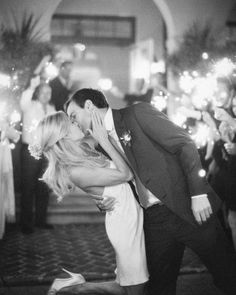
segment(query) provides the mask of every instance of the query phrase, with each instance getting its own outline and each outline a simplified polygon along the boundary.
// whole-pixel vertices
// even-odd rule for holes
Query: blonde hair
[[[71,123],[67,115],[64,112],[60,111],[45,117],[39,124],[36,130],[35,141],[36,146],[40,147],[42,153],[48,159],[48,166],[41,179],[58,195],[60,201],[65,194],[74,190],[75,186],[70,179],[69,168],[75,166],[98,167],[103,167],[107,166],[107,160],[105,156],[90,147],[83,139],[75,141],[69,135]]]

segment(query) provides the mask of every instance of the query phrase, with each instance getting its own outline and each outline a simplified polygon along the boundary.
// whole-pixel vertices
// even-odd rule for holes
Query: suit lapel
[[[125,125],[124,114],[125,116],[124,112],[121,111],[123,110],[112,110],[113,117],[115,129],[118,136],[123,149],[127,157],[127,158],[135,171],[137,171],[137,167],[136,163],[132,150],[132,131],[131,134],[131,146],[126,145],[120,140],[121,136],[122,138],[125,131],[126,132],[131,129],[129,128]]]

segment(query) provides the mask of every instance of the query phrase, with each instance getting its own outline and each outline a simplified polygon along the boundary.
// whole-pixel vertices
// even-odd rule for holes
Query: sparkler
[[[107,91],[111,89],[112,88],[112,84],[113,84],[111,79],[105,78],[103,79],[99,79],[98,84],[98,85],[103,91]]]
[[[57,67],[51,62],[47,62],[44,68],[44,73],[48,81],[49,80],[50,80],[54,78],[58,75],[59,71]]]
[[[186,122],[187,118],[186,116],[180,113],[177,113],[172,116],[171,117],[172,122],[173,122],[177,125],[181,127],[183,127],[184,123]]]
[[[20,122],[21,118],[21,115],[18,111],[14,110],[10,116],[10,124],[13,125],[19,122]]]
[[[151,104],[155,107],[160,111],[163,111],[167,106],[167,101],[168,95],[166,95],[161,91],[160,90],[159,95],[154,96],[152,99]]]
[[[216,76],[227,76],[231,75],[236,68],[235,64],[232,61],[232,60],[226,57],[221,60],[220,60],[214,64],[214,66],[213,71]]]
[[[0,87],[5,88],[3,87],[8,88],[9,88],[11,83],[11,77],[5,74],[1,73],[0,74]]]
[[[199,122],[198,122],[196,126],[195,132],[191,135],[192,139],[193,139],[197,146],[197,148],[201,148],[205,146],[206,146],[207,143],[209,138],[210,138],[210,129],[205,123]]]

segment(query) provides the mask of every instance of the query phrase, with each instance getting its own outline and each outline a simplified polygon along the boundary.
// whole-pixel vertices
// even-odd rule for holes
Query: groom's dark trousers
[[[176,294],[176,282],[179,272],[185,245],[193,250],[200,258],[212,275],[216,286],[227,294],[236,295],[236,258],[233,248],[227,239],[216,217],[211,217],[209,221],[200,226],[195,226],[185,221],[172,212],[164,205],[154,205],[144,211],[144,225],[148,266],[151,274],[149,288],[149,295],[171,295]]]
[[[175,125],[163,114],[147,103],[140,103],[121,110],[112,110],[115,128],[126,156],[132,168],[138,176],[145,187],[165,205],[154,205],[144,210],[144,224],[146,244],[146,250],[150,275],[150,295],[175,295],[176,282],[185,246],[189,247],[197,254],[213,276],[215,284],[228,295],[236,295],[236,260],[235,255],[216,218],[217,212],[221,204],[219,198],[209,185],[206,179],[199,174],[202,167],[196,146],[185,130]],[[192,197],[201,195],[206,194],[211,206],[213,214],[209,220],[201,225],[197,224],[192,211]],[[127,140],[124,134],[130,134]]]

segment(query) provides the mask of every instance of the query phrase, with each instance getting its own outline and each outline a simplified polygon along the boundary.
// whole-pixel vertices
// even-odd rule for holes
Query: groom
[[[140,203],[144,208],[144,226],[148,266],[150,274],[149,289],[149,295],[174,295],[176,291],[176,284],[185,246],[191,248],[201,259],[213,276],[215,285],[227,294],[236,294],[236,258],[226,238],[216,217],[216,213],[220,206],[218,197],[206,181],[197,150],[194,143],[183,129],[175,125],[162,113],[158,111],[148,103],[141,103],[119,110],[111,110],[102,92],[92,89],[82,89],[73,94],[66,104],[67,113],[78,125],[84,133],[91,127],[91,114],[93,110],[97,109],[104,121],[108,134],[116,140],[116,147],[125,157],[135,173],[136,179],[136,185],[140,199]]]

